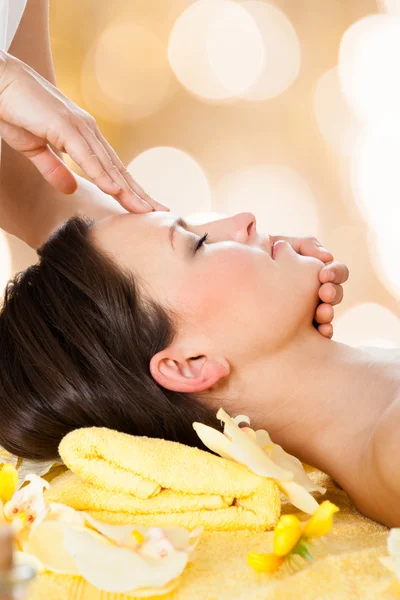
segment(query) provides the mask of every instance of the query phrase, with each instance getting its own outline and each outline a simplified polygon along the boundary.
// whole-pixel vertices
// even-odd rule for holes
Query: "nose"
[[[257,233],[256,230],[256,217],[250,212],[245,212],[237,214],[231,217],[231,227],[232,239],[240,243],[250,243]]]
[[[203,225],[202,228],[206,227],[206,229],[209,234],[210,242],[226,241],[230,240],[245,244],[253,242],[257,238],[256,223],[256,217],[251,212],[243,212],[232,216],[216,220]]]

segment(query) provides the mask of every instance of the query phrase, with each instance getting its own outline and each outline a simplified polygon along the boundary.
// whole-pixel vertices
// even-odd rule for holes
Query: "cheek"
[[[221,250],[204,258],[203,262],[197,266],[188,277],[189,286],[183,292],[181,297],[196,317],[204,322],[211,322],[214,328],[217,321],[219,325],[226,321],[238,328],[244,327],[249,328],[249,324],[260,325],[259,321],[264,312],[264,322],[269,303],[276,297],[276,270],[264,253],[253,251],[233,249],[229,251]]]

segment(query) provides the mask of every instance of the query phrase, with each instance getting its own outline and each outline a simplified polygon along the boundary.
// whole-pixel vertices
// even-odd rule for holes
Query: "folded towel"
[[[381,564],[379,557],[387,554],[387,528],[364,517],[356,510],[345,493],[328,476],[314,470],[308,473],[315,483],[328,489],[324,498],[336,504],[341,510],[335,516],[332,532],[327,536],[326,543],[319,547],[317,559],[306,568],[292,576],[280,569],[274,576],[259,576],[247,566],[246,556],[248,551],[267,552],[271,550],[273,533],[246,531],[227,532],[209,531],[203,533],[194,561],[186,570],[178,588],[166,596],[165,600],[261,600],[290,600],[298,598],[305,600],[376,600],[380,598],[395,598],[385,592],[394,576]],[[135,595],[107,593],[99,591],[79,577],[73,577],[44,573],[34,583],[26,600],[127,600]],[[283,513],[295,513],[304,521],[309,517],[301,513],[283,501]]]
[[[258,476],[246,467],[204,451],[166,440],[132,436],[103,428],[89,428],[76,430],[67,435],[60,444],[59,451],[64,463],[71,470],[55,479],[46,495],[48,500],[65,503],[77,510],[85,510],[96,519],[115,524],[132,523],[159,526],[177,525],[190,529],[200,526],[213,530],[232,530],[247,529],[259,531],[268,530],[274,527],[280,515],[280,497],[278,488],[272,480]]]

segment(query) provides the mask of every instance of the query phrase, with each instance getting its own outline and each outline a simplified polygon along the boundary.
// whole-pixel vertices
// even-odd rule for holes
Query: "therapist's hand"
[[[297,238],[299,237],[271,236],[271,241],[286,240],[298,254],[317,258],[325,263],[319,275],[321,286],[319,290],[319,295],[321,302],[317,307],[314,319],[316,328],[324,337],[331,338],[333,333],[332,321],[334,317],[334,311],[333,306],[340,303],[343,298],[343,289],[341,284],[345,283],[349,276],[349,271],[346,265],[333,260],[333,255],[322,246],[316,238],[312,237]]]
[[[127,211],[141,213],[156,210],[168,210],[168,208],[149,197],[130,175],[117,155],[100,132],[94,119],[67,98],[55,87],[24,63],[4,52],[0,52],[0,136],[14,149],[24,154],[38,169],[46,181],[60,191],[67,194],[73,193],[78,186],[73,174],[52,148],[67,153],[92,181],[104,192],[113,196]]]

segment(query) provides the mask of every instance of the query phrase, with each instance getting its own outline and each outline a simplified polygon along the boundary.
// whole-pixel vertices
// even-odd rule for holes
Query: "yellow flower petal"
[[[299,519],[294,515],[282,515],[275,529],[274,536],[274,552],[278,557],[286,556],[296,545],[302,534],[302,528]]]
[[[145,540],[145,538],[142,533],[141,533],[137,530],[133,530],[131,533],[132,538],[139,544],[143,543]]]
[[[5,503],[9,502],[16,490],[18,483],[18,473],[14,466],[10,464],[5,464],[0,471],[0,500]]]
[[[261,553],[252,552],[248,554],[247,559],[249,566],[253,568],[256,571],[262,573],[268,573],[270,574],[276,571],[283,562],[285,557],[278,556],[272,553],[263,554]]]
[[[327,500],[320,504],[318,508],[308,522],[304,528],[303,533],[304,537],[321,537],[327,534],[331,530],[333,519],[333,514],[339,511],[339,507]]]

